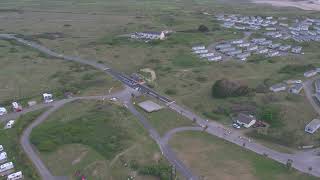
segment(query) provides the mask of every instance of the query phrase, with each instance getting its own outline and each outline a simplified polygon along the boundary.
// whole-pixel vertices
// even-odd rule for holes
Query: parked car
[[[241,127],[239,124],[235,123],[233,123],[232,126],[237,129],[240,129]]]

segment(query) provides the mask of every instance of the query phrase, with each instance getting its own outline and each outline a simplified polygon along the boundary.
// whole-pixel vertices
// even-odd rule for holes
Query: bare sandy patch
[[[252,0],[253,3],[262,4],[269,4],[276,7],[293,7],[305,10],[319,11],[320,9],[320,1],[316,0],[303,0],[299,1],[287,0]]]

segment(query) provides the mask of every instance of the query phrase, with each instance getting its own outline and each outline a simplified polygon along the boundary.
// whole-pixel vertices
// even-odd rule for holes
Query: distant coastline
[[[299,1],[295,0],[252,0],[253,3],[262,4],[268,4],[277,7],[294,7],[305,10],[320,11],[320,1],[318,0],[303,0]]]

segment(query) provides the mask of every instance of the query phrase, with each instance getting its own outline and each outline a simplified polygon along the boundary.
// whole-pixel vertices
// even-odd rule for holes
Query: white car
[[[12,128],[15,122],[15,120],[9,120],[6,124],[4,128],[4,129],[8,129]]]
[[[237,129],[240,129],[242,127],[236,123],[233,123],[232,126]]]
[[[116,102],[118,99],[116,97],[112,97],[111,99],[110,97],[110,101]]]

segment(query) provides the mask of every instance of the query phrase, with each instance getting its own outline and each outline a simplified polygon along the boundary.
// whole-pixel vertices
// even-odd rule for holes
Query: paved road
[[[121,73],[117,72],[102,64],[97,63],[94,61],[88,60],[84,60],[77,57],[66,56],[61,54],[56,53],[45,47],[41,45],[16,37],[12,35],[4,34],[0,34],[0,39],[8,39],[15,40],[25,45],[36,49],[51,56],[65,60],[69,61],[73,61],[89,65],[102,70],[132,88],[156,98],[168,104],[170,108],[178,113],[180,113],[191,120],[195,118],[197,119],[197,123],[201,126],[209,125],[206,132],[221,138],[250,150],[259,154],[264,155],[268,155],[268,157],[277,161],[281,163],[286,164],[287,160],[291,159],[294,161],[292,165],[295,168],[303,172],[311,174],[320,177],[320,158],[313,153],[305,152],[301,152],[294,154],[289,154],[281,153],[249,140],[248,138],[243,137],[239,132],[235,131],[229,133],[229,130],[226,130],[225,127],[217,122],[211,122],[209,123],[186,108],[178,105],[168,98],[161,95],[149,88],[142,85],[137,84],[137,82],[129,77]],[[193,179],[194,177],[191,172],[185,166],[182,168],[180,168],[181,172],[187,179]],[[173,156],[166,156],[173,165],[180,166],[179,160],[169,159],[172,158],[176,158]],[[174,154],[165,146],[161,145],[160,141],[160,147],[164,154]],[[158,142],[157,139],[159,138],[157,134],[154,134],[152,129],[148,129],[152,137]],[[130,111],[135,112],[133,108],[130,108],[130,103],[128,106]],[[145,128],[150,128],[148,124],[144,124]],[[145,122],[141,116],[140,119],[141,122]],[[312,172],[308,169],[312,166]],[[136,116],[140,116],[136,112]],[[185,169],[187,171],[181,170],[181,169]]]
[[[304,89],[305,94],[309,102],[317,113],[319,116],[320,114],[320,108],[316,101],[315,97],[313,95],[313,83],[315,79],[320,78],[316,76],[317,77],[312,78],[308,80],[303,83]]]
[[[65,177],[56,177],[52,175],[40,158],[37,153],[33,148],[32,145],[29,140],[30,139],[30,135],[33,129],[34,128],[45,121],[49,116],[51,114],[57,110],[62,107],[67,103],[77,100],[85,100],[104,99],[108,99],[112,97],[122,98],[125,96],[130,96],[132,95],[128,93],[126,89],[125,90],[115,93],[111,95],[103,96],[94,96],[82,97],[78,97],[56,101],[52,103],[46,104],[40,104],[35,108],[30,108],[20,113],[19,114],[19,115],[23,114],[43,108],[48,107],[50,107],[50,109],[42,114],[27,127],[24,131],[21,137],[20,142],[24,151],[35,166],[35,167],[42,179],[47,180],[63,180],[67,178]]]
[[[185,131],[203,131],[203,128],[201,127],[180,127],[172,129],[167,132],[166,133],[161,139],[162,143],[164,144],[168,144],[170,139],[173,138],[171,137],[177,133]]]
[[[158,144],[163,154],[173,166],[175,166],[182,175],[188,179],[192,180],[196,180],[199,178],[193,175],[192,171],[188,168],[179,160],[177,158],[171,149],[166,145],[162,145],[160,142],[160,136],[156,131],[148,122],[135,108],[132,104],[130,100],[132,92],[136,92],[133,90],[138,90],[139,92],[147,94],[160,100],[166,103],[173,102],[169,99],[159,94],[153,90],[143,85],[138,84],[135,80],[129,77],[122,73],[116,71],[103,64],[97,63],[93,60],[88,60],[82,59],[78,57],[68,56],[61,54],[55,52],[37,43],[25,40],[14,35],[10,34],[0,34],[0,39],[14,40],[24,45],[28,46],[37,50],[50,56],[68,61],[72,61],[83,64],[89,65],[101,70],[112,76],[126,85],[132,89],[126,89],[126,96],[119,97],[122,101],[127,102],[126,105],[131,112],[136,115],[145,128],[149,131],[150,135]]]

